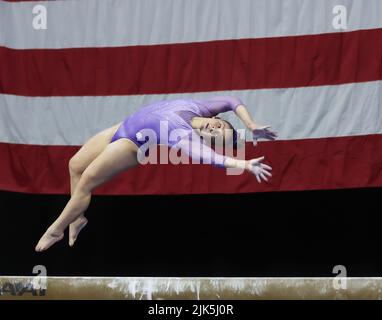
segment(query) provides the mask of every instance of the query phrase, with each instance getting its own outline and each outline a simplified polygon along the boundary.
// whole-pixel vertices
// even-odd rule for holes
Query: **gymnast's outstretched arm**
[[[229,111],[233,111],[246,127],[246,128],[252,132],[254,145],[256,145],[258,139],[276,140],[277,136],[276,132],[272,131],[269,126],[264,126],[257,124],[242,101],[242,100],[236,97],[232,96],[217,96],[203,101],[210,113],[215,116],[220,113],[228,112]]]
[[[216,96],[209,99],[203,101],[205,105],[211,114],[211,115],[215,116],[219,114],[224,112],[233,111],[248,129],[252,130],[256,128],[256,124],[250,113],[248,111],[242,100],[237,97],[233,96]]]
[[[203,162],[203,164],[211,164],[220,168],[234,168],[243,169],[248,171],[255,175],[258,182],[261,183],[261,180],[269,181],[267,177],[272,177],[270,172],[272,169],[269,165],[263,164],[264,157],[257,158],[249,160],[236,159],[217,153],[205,143],[201,142],[200,138],[195,133],[189,137],[185,137],[173,146],[185,153],[198,163]]]
[[[257,144],[258,139],[274,140],[277,138],[277,134],[275,131],[271,130],[269,125],[264,126],[256,124],[256,123],[248,111],[246,107],[242,104],[236,107],[235,113],[252,133],[253,143],[255,147]]]

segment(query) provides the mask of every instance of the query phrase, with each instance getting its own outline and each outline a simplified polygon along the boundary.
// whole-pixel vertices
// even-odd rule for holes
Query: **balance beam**
[[[346,278],[346,289],[337,287],[334,282],[338,283],[338,279],[334,278],[185,278],[161,277],[157,278],[121,277],[49,277],[37,279],[33,277],[7,276],[0,276],[0,300],[8,299],[47,300],[67,299],[71,300],[128,299],[146,300],[179,299],[204,300],[270,299],[274,300],[287,299],[382,299],[382,278]]]

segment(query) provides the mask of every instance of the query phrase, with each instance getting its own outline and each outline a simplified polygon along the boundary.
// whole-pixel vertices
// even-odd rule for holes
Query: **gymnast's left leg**
[[[137,165],[137,155],[138,147],[130,140],[122,138],[108,145],[90,164],[83,173],[70,199],[61,214],[51,226],[47,230],[41,238],[35,249],[37,251],[43,251],[47,249],[55,243],[63,238],[65,229],[85,211],[90,203],[91,195],[92,190],[103,183],[109,180],[119,173]]]
[[[71,196],[72,195],[82,174],[90,163],[109,145],[115,133],[121,124],[119,123],[98,133],[89,139],[80,149],[69,161],[70,185]],[[83,212],[75,221],[70,224],[69,229],[69,245],[73,246],[76,240],[79,233],[86,225],[88,221]]]

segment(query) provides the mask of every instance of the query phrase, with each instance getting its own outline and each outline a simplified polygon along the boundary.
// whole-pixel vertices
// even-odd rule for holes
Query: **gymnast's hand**
[[[256,146],[257,144],[258,139],[260,139],[275,140],[277,137],[277,133],[269,128],[271,128],[271,126],[267,125],[268,126],[263,126],[253,125],[250,129],[252,130],[253,140],[253,145]]]
[[[271,177],[272,175],[269,171],[273,170],[270,166],[262,163],[265,157],[264,156],[262,157],[253,159],[246,161],[246,169],[255,175],[258,182],[261,183],[261,179],[268,181],[267,177]]]

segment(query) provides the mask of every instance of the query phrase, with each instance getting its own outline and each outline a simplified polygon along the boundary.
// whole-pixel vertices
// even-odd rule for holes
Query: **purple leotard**
[[[204,143],[201,149],[195,141],[200,141],[200,138],[196,139],[192,139],[192,143],[189,143],[191,138],[194,133],[190,123],[193,117],[212,117],[224,112],[231,111],[235,111],[238,106],[243,104],[241,100],[232,96],[219,96],[204,100],[181,99],[177,100],[166,100],[150,104],[143,107],[125,119],[112,138],[112,142],[121,138],[126,138],[132,141],[139,147],[146,142],[140,138],[140,134],[141,130],[150,129],[155,132],[157,139],[156,144],[163,143],[169,146],[175,146],[185,152],[194,159],[199,160],[203,160],[203,163],[210,163],[219,166],[223,166],[224,162],[224,156],[216,153]],[[175,141],[168,139],[165,141],[160,140],[160,125],[161,121],[165,121],[168,125],[168,129],[167,136],[170,137],[171,130],[180,129],[184,130],[183,137]]]

